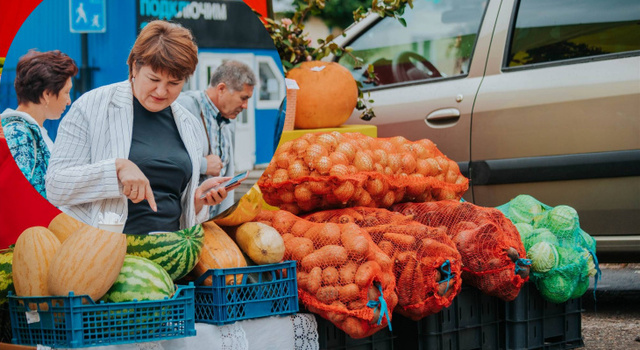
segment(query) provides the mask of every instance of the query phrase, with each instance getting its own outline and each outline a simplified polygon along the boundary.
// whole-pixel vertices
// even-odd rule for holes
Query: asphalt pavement
[[[598,282],[594,295],[594,285],[593,280],[590,288],[582,298],[582,334],[585,349],[593,350],[626,349],[640,349],[640,264],[601,264],[602,277]]]

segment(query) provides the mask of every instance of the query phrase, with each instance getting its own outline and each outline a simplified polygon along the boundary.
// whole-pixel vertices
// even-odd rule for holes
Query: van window
[[[627,52],[640,50],[640,0],[591,0],[569,1],[547,0],[521,0],[517,9],[506,66],[512,67],[595,56]]]
[[[467,74],[471,57],[486,5],[486,0],[425,0],[413,2],[414,9],[407,7],[402,17],[406,22],[406,28],[395,18],[385,18],[376,23],[348,45],[353,48],[353,55],[364,60],[362,69],[357,69],[353,58],[345,53],[338,62],[349,69],[357,80],[363,83],[363,90],[376,86],[415,81],[458,76]],[[372,64],[378,80],[374,82],[369,81],[365,71],[368,64]]]

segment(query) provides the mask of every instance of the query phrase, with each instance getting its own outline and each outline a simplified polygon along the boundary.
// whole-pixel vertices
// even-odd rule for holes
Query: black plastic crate
[[[0,343],[10,343],[12,338],[11,323],[9,309],[8,302],[0,305]]]
[[[386,327],[368,337],[357,339],[352,338],[329,321],[321,317],[316,315],[316,319],[318,324],[318,328],[319,350],[393,350],[394,342],[394,334]]]
[[[452,304],[447,308],[442,309],[439,313],[428,316],[418,321],[413,321],[398,315],[394,315],[392,324],[396,337],[395,346],[399,349],[432,349],[455,350],[490,349],[498,349],[500,344],[500,313],[501,305],[499,299],[485,295],[476,288],[463,284],[462,290],[453,300]]]
[[[581,315],[583,311],[581,298],[572,299],[560,304],[551,303],[542,298],[534,283],[529,282],[523,286],[517,298],[513,301],[504,303],[504,343],[500,346],[505,349],[571,349],[584,346],[581,330]]]

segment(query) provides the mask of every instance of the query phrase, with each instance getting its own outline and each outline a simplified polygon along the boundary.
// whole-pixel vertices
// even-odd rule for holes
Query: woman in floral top
[[[18,101],[18,106],[15,110],[8,108],[1,114],[1,121],[7,144],[16,163],[26,178],[39,193],[46,198],[45,181],[45,176],[53,143],[42,125],[46,119],[59,119],[66,108],[71,103],[70,92],[72,85],[72,77],[77,74],[78,69],[73,59],[58,50],[45,52],[31,50],[19,60],[16,69],[16,76],[14,84]]]

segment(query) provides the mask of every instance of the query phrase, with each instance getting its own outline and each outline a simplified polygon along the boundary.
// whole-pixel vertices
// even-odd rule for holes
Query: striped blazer
[[[125,221],[128,214],[127,199],[122,192],[122,185],[117,178],[115,162],[116,158],[128,158],[132,139],[133,117],[133,97],[130,81],[125,81],[94,89],[84,94],[74,103],[60,124],[46,176],[47,199],[64,212],[85,223],[97,226],[100,213],[113,212],[121,215]],[[205,134],[198,119],[176,102],[172,102],[171,109],[180,135],[191,160],[193,174],[181,198],[182,205],[181,228],[187,228],[207,219],[208,208],[206,204],[199,213],[195,213],[194,198],[199,178],[200,162],[205,150],[203,148]]]

